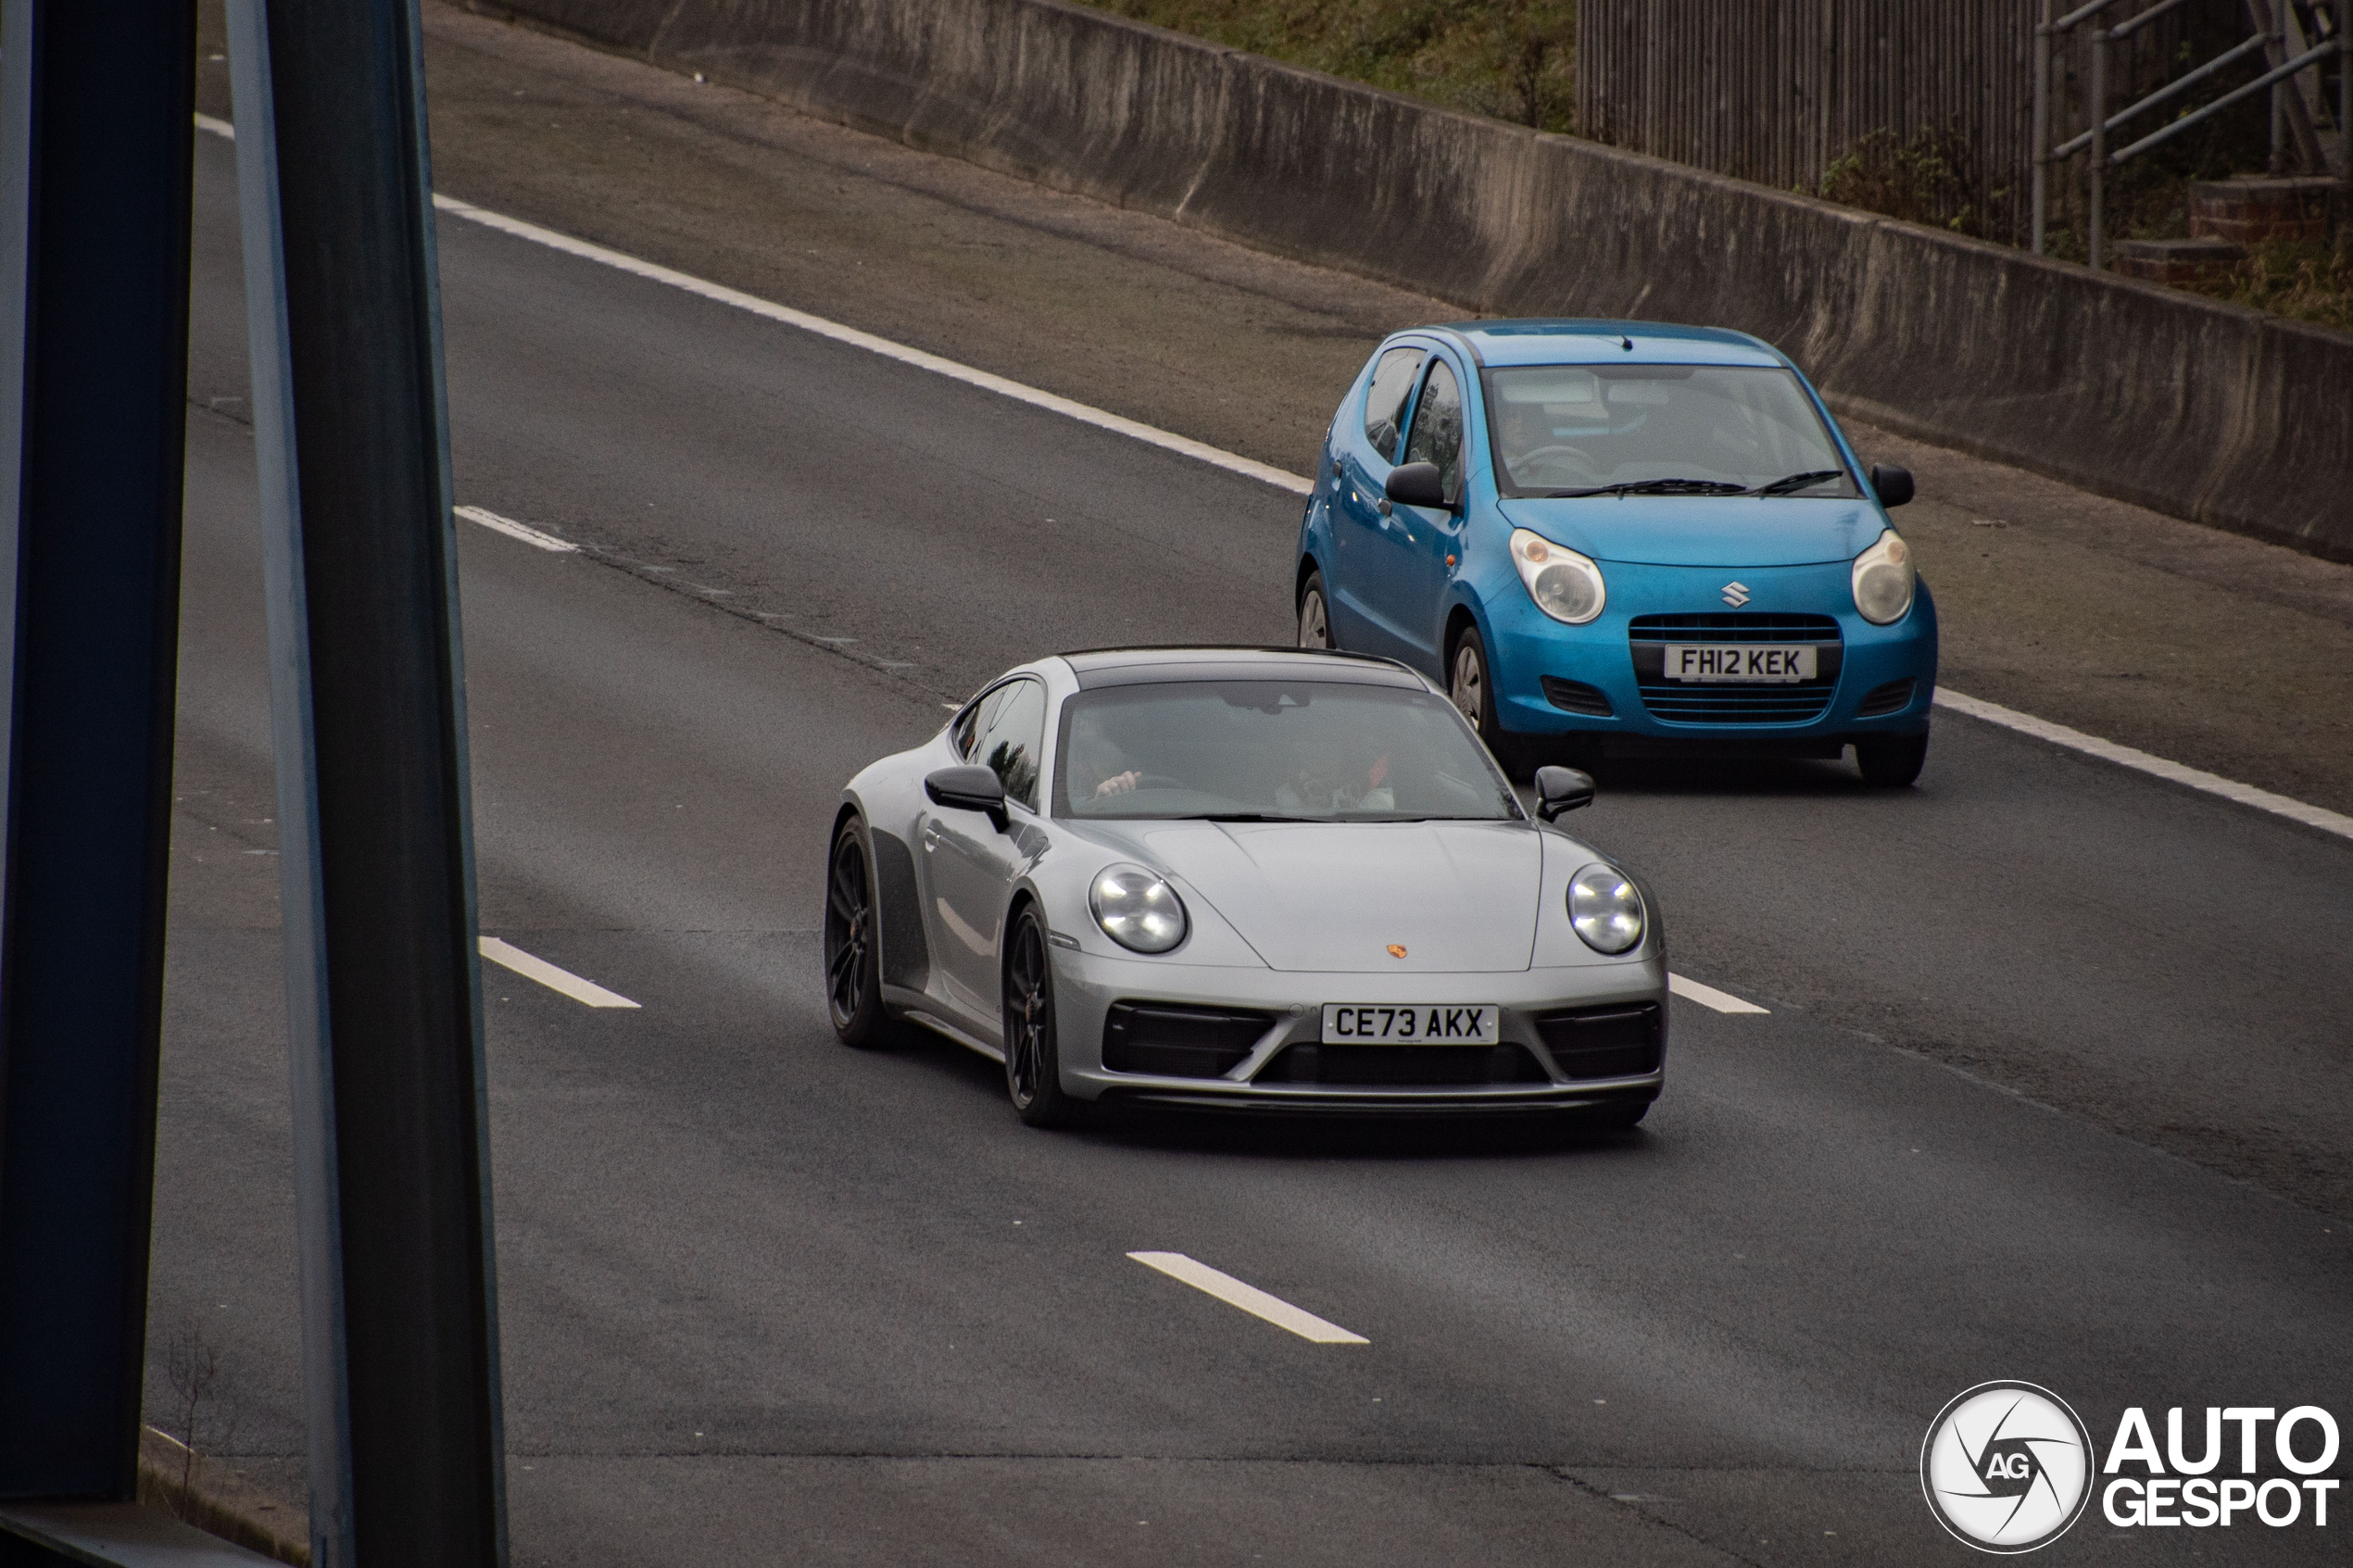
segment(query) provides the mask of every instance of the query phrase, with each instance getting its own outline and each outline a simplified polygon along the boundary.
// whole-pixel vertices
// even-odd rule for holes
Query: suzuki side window
[[[1462,469],[1463,409],[1459,382],[1444,360],[1434,361],[1415,416],[1403,459],[1405,463],[1428,462],[1439,468],[1443,492],[1450,497],[1457,495]]]
[[[1007,798],[1037,810],[1046,703],[1043,684],[1036,680],[1023,679],[1008,683],[990,696],[969,759],[990,768],[998,776]]]
[[[1383,354],[1375,369],[1365,399],[1365,430],[1367,439],[1384,461],[1396,462],[1401,419],[1423,358],[1423,350],[1403,346]]]

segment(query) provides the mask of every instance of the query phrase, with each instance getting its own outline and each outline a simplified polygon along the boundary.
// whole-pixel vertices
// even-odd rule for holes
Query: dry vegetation
[[[1575,0],[1090,0],[1097,7],[1236,48],[1366,82],[1444,107],[1554,131],[1569,131],[1573,103]]]
[[[1575,0],[1089,0],[1096,7],[1223,44],[1365,82],[1451,108],[1563,132],[1574,129]],[[2023,238],[2026,192],[2010,186],[1982,190],[1971,176],[1963,128],[1926,128],[1907,139],[1881,131],[1856,141],[1827,169],[1818,194],[1845,205],[2005,243]],[[2108,187],[2108,228],[2114,239],[2185,234],[2189,184],[2261,167],[2268,150],[2268,117],[2260,102],[2218,119],[2117,172]],[[2205,291],[2297,319],[2353,329],[2353,257],[2343,231],[2335,245],[2260,246],[2230,282]],[[2083,260],[2080,161],[2058,175],[2046,250],[2057,257]]]

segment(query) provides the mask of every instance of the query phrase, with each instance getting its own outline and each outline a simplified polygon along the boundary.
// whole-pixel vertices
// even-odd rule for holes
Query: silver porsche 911
[[[850,1046],[875,1046],[908,1020],[1002,1062],[1014,1108],[1033,1125],[1063,1123],[1095,1102],[1327,1110],[1570,1110],[1620,1127],[1639,1122],[1662,1087],[1667,975],[1657,914],[1631,875],[1552,823],[1592,797],[1592,780],[1569,769],[1541,769],[1532,821],[1457,709],[1416,671],[1388,660],[1335,653],[1203,648],[1095,651],[1047,658],[1007,672],[973,699],[928,744],[874,763],[849,783],[833,833],[823,931],[826,992],[835,1030]]]

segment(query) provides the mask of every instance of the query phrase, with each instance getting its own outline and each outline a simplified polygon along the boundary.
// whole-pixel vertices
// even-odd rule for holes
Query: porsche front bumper
[[[1516,971],[1427,973],[1283,972],[1112,958],[1063,947],[1053,947],[1056,1031],[1064,1089],[1083,1099],[1209,1108],[1329,1112],[1504,1111],[1570,1110],[1655,1098],[1664,1080],[1667,996],[1666,962],[1658,958]],[[1321,1047],[1323,1005],[1498,1006],[1503,1050],[1493,1059],[1518,1064],[1509,1081],[1467,1082],[1479,1069],[1450,1053],[1488,1050],[1480,1047],[1354,1047],[1355,1062],[1383,1065],[1365,1053],[1444,1052],[1447,1082],[1332,1082],[1302,1073],[1297,1046]],[[1104,1063],[1105,1019],[1119,1003],[1262,1013],[1266,1024],[1239,1062],[1214,1077],[1116,1071]],[[1564,1016],[1636,1011],[1654,1008],[1655,1047],[1643,1072],[1578,1076],[1592,1060],[1555,1047]]]

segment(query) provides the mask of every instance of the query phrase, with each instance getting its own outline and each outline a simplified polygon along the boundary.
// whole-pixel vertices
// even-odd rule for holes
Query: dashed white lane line
[[[618,270],[1078,420],[1302,496],[1313,493],[1313,480],[1233,453],[699,278],[436,194],[435,208],[521,239]],[[2353,839],[2353,819],[2272,794],[1940,687],[1933,696],[1938,705],[2127,767]],[[201,114],[195,118],[200,130],[233,140],[235,132],[231,123]]]
[[[2297,822],[2346,838],[2353,838],[2353,818],[2167,759],[1983,700],[1939,687],[1934,694],[1935,705],[2124,767]]]
[[[638,1009],[640,1004],[492,936],[479,937],[479,948],[484,957],[592,1008]]]
[[[467,521],[477,521],[493,533],[502,533],[545,550],[552,550],[560,555],[568,555],[580,547],[567,538],[555,538],[552,533],[543,533],[526,521],[515,521],[512,517],[501,517],[478,506],[458,506],[448,508]]]
[[[1768,1015],[1768,1010],[1671,972],[1668,977],[1670,992],[1721,1013]]]
[[[1327,1344],[1367,1344],[1371,1341],[1181,1253],[1137,1250],[1126,1254],[1129,1258],[1253,1315],[1311,1341]]]
[[[580,548],[577,545],[482,508],[469,505],[453,508],[454,515],[546,551],[557,553],[574,553]]]

